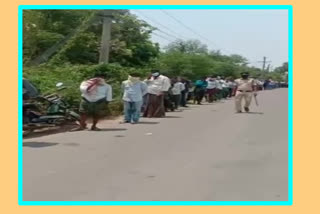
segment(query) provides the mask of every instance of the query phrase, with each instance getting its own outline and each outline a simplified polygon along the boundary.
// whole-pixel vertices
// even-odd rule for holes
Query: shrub
[[[123,108],[122,110],[121,91],[121,85],[122,81],[126,80],[130,72],[140,72],[143,76],[146,72],[146,70],[139,70],[139,69],[123,67],[119,65],[115,64],[87,65],[69,65],[65,64],[60,66],[50,65],[43,65],[35,67],[24,67],[23,72],[23,76],[31,81],[39,90],[42,95],[52,93],[56,91],[56,84],[59,82],[63,82],[67,89],[59,92],[70,105],[75,109],[77,109],[81,98],[80,95],[79,87],[82,81],[93,77],[96,72],[98,71],[106,74],[107,78],[106,82],[112,86],[113,92],[113,97],[114,101],[111,102],[108,107],[110,115],[117,115],[122,114]]]

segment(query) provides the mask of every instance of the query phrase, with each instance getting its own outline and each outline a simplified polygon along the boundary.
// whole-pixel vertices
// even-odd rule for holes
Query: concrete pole
[[[99,62],[101,64],[110,62],[109,61],[110,43],[111,37],[111,33],[112,15],[112,10],[103,10],[102,14],[103,18],[102,32],[101,43],[101,47],[100,51]]]

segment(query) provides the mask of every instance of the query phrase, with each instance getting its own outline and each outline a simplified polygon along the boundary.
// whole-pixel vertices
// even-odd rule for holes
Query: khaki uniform
[[[245,100],[245,104],[244,107],[249,107],[252,99],[253,93],[253,88],[256,84],[254,80],[255,79],[239,79],[235,80],[235,82],[237,85],[237,89],[235,97],[235,107],[237,112],[241,111],[242,109],[241,103],[243,98]]]

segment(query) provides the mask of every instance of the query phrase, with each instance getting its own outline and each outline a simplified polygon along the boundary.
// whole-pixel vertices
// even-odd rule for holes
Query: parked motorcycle
[[[61,125],[67,122],[80,121],[80,115],[70,109],[70,105],[62,99],[62,97],[57,93],[50,94],[45,96],[41,96],[37,93],[30,93],[30,88],[24,87],[23,98],[23,130],[29,133],[37,129],[56,126]],[[36,101],[44,102],[48,103],[48,107],[44,113],[42,113],[38,103]],[[66,88],[62,83],[56,83],[57,91],[60,91]],[[33,85],[29,81],[24,79],[24,83]],[[28,94],[33,94],[33,97],[29,98]],[[34,102],[27,102],[32,101]]]

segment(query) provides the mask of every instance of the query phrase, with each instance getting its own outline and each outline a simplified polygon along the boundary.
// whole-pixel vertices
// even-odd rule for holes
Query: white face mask
[[[158,72],[154,73],[153,72],[152,76],[155,77],[159,76],[161,74]]]

